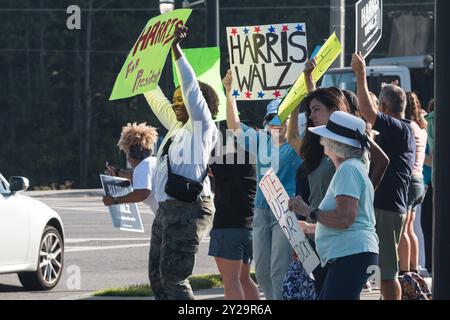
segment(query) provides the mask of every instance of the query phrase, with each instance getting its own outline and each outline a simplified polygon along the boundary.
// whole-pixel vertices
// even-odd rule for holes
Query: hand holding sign
[[[302,231],[306,234],[311,235],[315,234],[316,226],[316,224],[310,223],[303,221],[299,221],[299,225]]]
[[[358,53],[354,53],[352,57],[351,66],[356,75],[365,75],[366,69],[366,65],[364,57],[362,56],[360,52]]]
[[[181,26],[177,28],[174,33],[174,39],[172,43],[172,47],[174,47],[176,46],[184,40],[187,36],[188,28],[184,26]]]
[[[317,59],[315,58],[309,59],[306,63],[304,71],[305,76],[310,76],[316,67],[317,65]]]
[[[114,204],[114,198],[110,195],[105,195],[107,196],[103,196],[102,201],[103,199],[103,204],[106,206],[110,206]]]
[[[301,196],[296,196],[296,197],[289,199],[288,206],[289,210],[290,210],[305,217],[309,217],[309,215],[312,210],[304,201]]]
[[[223,80],[223,85],[227,94],[230,92],[231,92],[232,86],[233,77],[232,76],[232,71],[230,70],[228,70],[226,75]]]

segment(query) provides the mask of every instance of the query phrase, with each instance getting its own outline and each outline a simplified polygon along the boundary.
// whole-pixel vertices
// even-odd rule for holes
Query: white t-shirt
[[[156,165],[157,161],[156,157],[148,157],[143,160],[134,168],[133,173],[133,190],[146,189],[151,191],[150,195],[142,202],[148,205],[153,213],[157,213],[156,212],[158,208],[158,203],[155,196],[155,189]]]

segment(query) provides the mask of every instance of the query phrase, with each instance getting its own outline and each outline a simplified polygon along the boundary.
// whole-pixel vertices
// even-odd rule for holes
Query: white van
[[[367,74],[369,89],[378,96],[382,84],[398,80],[401,87],[406,91],[415,91],[425,106],[434,95],[434,64],[432,56],[427,55],[425,56],[410,56],[382,58],[371,59],[367,69]],[[324,75],[320,84],[321,87],[336,87],[356,92],[356,81],[354,73],[350,67],[340,68],[331,69]]]

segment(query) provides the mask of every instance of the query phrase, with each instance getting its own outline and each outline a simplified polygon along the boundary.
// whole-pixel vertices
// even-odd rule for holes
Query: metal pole
[[[220,47],[219,22],[220,22],[219,17],[219,0],[206,0],[206,13],[207,35],[207,45],[213,47]]]
[[[338,58],[331,67],[337,68],[341,68],[345,66],[345,0],[330,0],[330,35],[335,31],[342,44],[343,48],[342,54]]]
[[[450,188],[450,149],[448,146],[448,138],[450,135],[450,109],[447,104],[450,100],[450,90],[447,89],[450,82],[450,62],[448,58],[450,55],[450,50],[447,44],[448,40],[448,31],[450,28],[450,1],[446,0],[435,0],[435,91],[436,119],[435,148],[433,172],[434,176],[434,235],[433,243],[434,247],[433,254],[433,299],[450,299],[450,222],[448,195]]]

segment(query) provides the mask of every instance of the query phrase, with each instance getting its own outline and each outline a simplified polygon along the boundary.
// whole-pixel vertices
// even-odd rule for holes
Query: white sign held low
[[[143,233],[144,229],[139,211],[136,203],[113,205],[108,207],[114,227],[123,231],[138,232]],[[105,195],[113,196],[114,197],[126,195],[133,191],[130,181],[127,179],[105,175],[100,175],[101,182],[104,190]]]
[[[289,196],[272,168],[270,168],[261,180],[259,185],[271,209],[282,229],[300,260],[306,272],[309,274],[320,264],[320,261],[305,235],[299,226],[296,215],[288,209]]]

